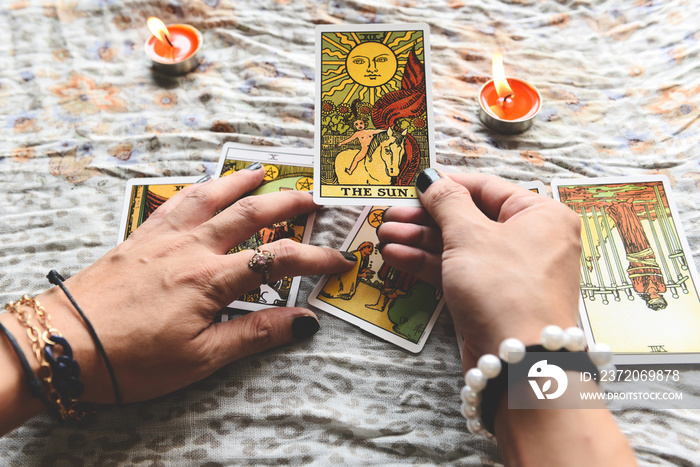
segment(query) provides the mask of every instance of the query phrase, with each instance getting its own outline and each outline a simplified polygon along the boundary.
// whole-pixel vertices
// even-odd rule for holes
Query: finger
[[[437,254],[441,254],[443,250],[442,234],[439,228],[407,223],[395,222],[383,222],[377,230],[377,236],[380,242],[387,244],[390,243],[396,243],[421,249]]]
[[[206,183],[210,183],[213,181],[210,177],[201,182],[197,182],[176,192],[172,197],[167,200],[162,204],[152,213],[148,217],[128,238],[134,238],[146,235],[160,225],[170,212],[192,191]]]
[[[318,208],[309,192],[291,191],[244,197],[199,227],[196,232],[202,243],[208,246],[214,251],[222,254],[246,240],[261,229],[279,222],[288,221],[299,215],[306,214],[314,211]]]
[[[545,202],[557,202],[545,196],[540,195],[515,184],[497,177],[481,174],[449,174],[450,178],[468,190],[476,206],[490,218],[501,222],[505,222],[519,212],[523,211],[533,205]]]
[[[398,222],[409,223],[428,226],[438,226],[433,219],[423,207],[392,207],[385,210],[382,218],[383,222]]]
[[[212,325],[198,337],[205,352],[212,356],[214,369],[248,356],[310,337],[318,331],[320,326],[316,317],[310,310],[299,308],[269,308],[244,315],[235,319]]]
[[[219,211],[229,206],[244,195],[259,186],[264,176],[261,163],[256,162],[244,169],[227,176],[206,183],[192,185],[195,187],[186,192],[184,198],[180,199],[178,204],[167,215],[161,225],[173,230],[190,230],[209,220]]]
[[[483,212],[476,205],[466,187],[446,177],[434,169],[429,168],[420,173],[416,182],[416,187],[422,204],[443,232],[443,242],[446,248],[450,244],[465,242],[475,235],[486,235],[483,227],[487,227],[489,220]]]
[[[441,255],[429,252],[425,250],[395,243],[383,245],[380,252],[385,263],[402,271],[413,274],[420,279],[437,287],[441,287],[441,266],[442,262]]]
[[[244,250],[228,255],[213,255],[200,266],[195,266],[187,270],[182,282],[198,284],[205,294],[221,306],[227,305],[244,293],[258,289],[263,282],[274,283],[285,277],[343,272],[352,268],[357,260],[354,255],[327,248],[298,243],[288,238],[260,246],[262,260],[253,268],[249,264],[256,254],[255,250]],[[265,281],[265,272],[270,275]],[[266,253],[275,256],[270,258]]]
[[[337,250],[299,243],[288,239],[284,239],[260,246],[262,251],[266,251],[274,255],[274,259],[269,269],[269,282],[274,283],[285,277],[302,276],[310,276],[320,274],[327,274],[347,271],[353,267],[357,260],[356,256],[349,253],[344,254]],[[245,250],[229,256],[233,262],[244,267],[240,281],[247,288],[244,290],[251,290],[259,286],[264,281],[264,274],[256,271],[248,265],[254,254],[253,250]]]

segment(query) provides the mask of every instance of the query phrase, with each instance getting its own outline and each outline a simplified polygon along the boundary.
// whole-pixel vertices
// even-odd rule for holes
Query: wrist
[[[95,345],[83,321],[63,292],[57,287],[53,287],[35,298],[51,315],[52,325],[61,332],[69,342],[73,352],[73,357],[80,366],[81,379],[84,385],[84,391],[81,400],[102,403],[113,402],[113,398],[108,374],[100,357],[96,352]]]
[[[20,425],[27,420],[44,411],[45,407],[40,399],[32,397],[25,373],[22,367],[18,356],[5,335],[0,334],[0,379],[0,413],[4,414],[0,419],[0,436]],[[0,315],[0,321],[15,338],[34,374],[38,371],[39,365],[33,353],[26,331],[18,321],[9,313],[5,312]]]
[[[473,337],[465,331],[461,331],[463,337],[465,335],[463,353],[464,357],[462,370],[463,376],[471,368],[475,366],[479,358],[483,355],[490,354],[499,355],[500,350],[499,346],[505,339],[512,338],[518,339],[526,347],[542,343],[541,333],[546,326],[554,324],[562,329],[574,328],[578,326],[574,319],[562,319],[556,322],[550,321],[535,322],[514,326],[504,326],[496,330]]]
[[[464,378],[465,384],[461,392],[462,403],[461,412],[468,422],[468,429],[475,434],[481,434],[491,437],[495,432],[494,427],[497,411],[502,404],[506,394],[512,394],[515,388],[515,409],[537,408],[550,408],[539,404],[532,404],[530,391],[516,390],[525,380],[529,383],[540,401],[559,398],[567,390],[567,380],[566,371],[586,372],[590,374],[597,372],[596,366],[601,367],[609,364],[612,359],[612,353],[607,345],[597,344],[592,348],[593,353],[583,352],[586,347],[585,336],[579,328],[571,327],[564,330],[554,324],[544,327],[540,335],[541,345],[525,346],[523,342],[515,338],[506,338],[499,347],[498,356],[491,354],[485,354],[478,359],[477,366],[467,371]],[[541,378],[543,386],[539,387]]]

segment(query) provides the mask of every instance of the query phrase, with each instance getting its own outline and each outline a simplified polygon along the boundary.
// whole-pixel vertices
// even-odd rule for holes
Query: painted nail
[[[302,316],[294,319],[292,325],[293,338],[298,339],[302,339],[310,337],[316,333],[321,328],[318,322],[313,316]]]
[[[382,242],[381,242],[376,245],[376,248],[379,252],[381,254],[383,249],[386,245],[386,243]]]
[[[197,184],[205,183],[211,179],[211,175],[207,174],[195,182]]]
[[[259,169],[262,168],[262,164],[258,161],[256,161],[244,168],[247,170],[249,170],[254,171]]]
[[[441,179],[442,177],[435,169],[431,168],[427,168],[422,172],[418,176],[416,182],[416,187],[421,194],[425,192],[431,184]]]
[[[313,196],[313,190],[308,190],[307,193],[312,196]]]
[[[355,262],[357,261],[357,257],[353,253],[345,251],[341,251],[341,253],[345,259],[349,260],[347,261]]]

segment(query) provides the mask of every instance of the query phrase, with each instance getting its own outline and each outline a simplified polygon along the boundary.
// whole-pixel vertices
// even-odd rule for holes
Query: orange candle
[[[198,54],[202,44],[202,36],[199,30],[189,25],[183,24],[177,24],[166,26],[159,19],[152,17],[147,20],[149,28],[153,34],[145,42],[145,52],[151,61],[154,69],[169,74],[181,74],[189,72],[199,64]]]
[[[513,93],[502,98],[497,93],[493,80],[488,83],[482,90],[480,94],[481,105],[487,108],[497,117],[504,120],[516,120],[530,117],[536,114],[540,107],[540,96],[536,89],[530,84],[524,81],[513,78],[508,78],[507,81]]]
[[[494,79],[484,84],[479,93],[480,115],[482,122],[495,131],[506,134],[520,133],[530,127],[541,107],[541,96],[538,90],[531,84],[523,80],[515,78],[506,78],[504,73],[501,54],[496,53],[493,59],[493,71]]]

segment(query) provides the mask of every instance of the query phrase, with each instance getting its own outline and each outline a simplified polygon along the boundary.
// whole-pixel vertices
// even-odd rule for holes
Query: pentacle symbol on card
[[[297,181],[296,185],[296,189],[299,191],[311,191],[313,188],[313,179],[310,177],[302,177]]]
[[[265,170],[265,173],[264,180],[267,181],[273,180],[277,178],[279,174],[279,170],[276,166],[272,165],[266,165],[264,166]]]
[[[383,217],[385,209],[381,208],[382,209],[375,209],[370,212],[368,216],[367,220],[371,227],[377,228],[381,225],[383,221]]]

